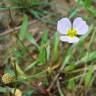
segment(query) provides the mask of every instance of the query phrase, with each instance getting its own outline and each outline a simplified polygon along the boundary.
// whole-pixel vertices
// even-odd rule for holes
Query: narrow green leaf
[[[24,15],[22,26],[21,26],[19,35],[21,40],[24,40],[26,37],[28,29],[28,16],[26,15]]]
[[[94,68],[91,66],[86,74],[84,81],[85,81],[85,85],[86,87],[90,87],[92,83],[91,81],[93,76]]]
[[[35,61],[29,65],[25,68],[25,71],[27,71],[34,67],[35,67],[35,66],[37,63],[37,61]]]
[[[38,58],[40,63],[43,64],[46,62],[47,58],[47,50],[48,40],[49,42],[48,37],[48,31],[45,31],[43,37],[42,35],[41,45],[40,49],[39,58]]]
[[[39,49],[39,46],[34,38],[31,34],[27,34],[26,40],[27,39],[29,41]]]
[[[39,59],[38,57],[40,64],[44,64],[46,62],[47,58],[46,49],[44,48],[40,48]]]
[[[82,0],[76,0],[79,5],[80,3],[80,1]]]
[[[56,62],[58,60],[58,56],[59,46],[59,35],[57,31],[54,35],[54,48],[53,46],[54,50],[53,48],[54,55],[53,53],[54,59]]]
[[[75,64],[72,64],[68,63],[70,64],[66,66],[64,70],[66,71],[64,72],[68,71],[75,70],[76,66]]]
[[[77,9],[72,10],[72,11],[69,17],[70,19],[76,16],[79,10],[80,9],[75,8]]]
[[[43,45],[46,44],[48,41],[48,30],[45,30],[43,36],[42,35],[41,45],[41,47],[43,43]]]
[[[70,90],[74,90],[76,86],[75,81],[76,80],[73,79],[69,80],[67,88]]]
[[[88,53],[87,52],[81,60],[81,62],[87,62],[92,61],[96,59],[96,51],[93,52]]]
[[[7,93],[7,89],[3,87],[0,86],[0,93]]]
[[[85,0],[84,3],[85,3],[85,7],[90,7],[92,3],[92,0]]]
[[[92,6],[85,8],[90,12],[95,16],[96,16],[96,11],[94,7]]]

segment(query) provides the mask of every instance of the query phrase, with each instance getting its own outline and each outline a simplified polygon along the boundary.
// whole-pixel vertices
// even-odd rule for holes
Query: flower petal
[[[87,31],[88,33],[88,26],[84,20],[80,17],[77,17],[73,22],[73,28],[77,30],[78,35],[82,35],[86,33]]]
[[[72,43],[76,43],[80,40],[79,39],[78,37],[71,38],[68,36],[60,36],[60,40],[64,42]]]
[[[58,31],[62,34],[67,34],[67,32],[71,27],[71,23],[69,19],[67,18],[62,18],[62,19],[58,21],[57,27],[57,31]]]

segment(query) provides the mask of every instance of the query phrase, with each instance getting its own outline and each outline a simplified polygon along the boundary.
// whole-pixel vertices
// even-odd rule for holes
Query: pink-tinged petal
[[[73,22],[73,28],[77,30],[78,35],[82,35],[88,32],[88,26],[84,20],[80,17],[77,17]]]
[[[72,43],[76,43],[79,42],[79,38],[77,37],[72,38],[68,36],[60,36],[60,40],[64,42]]]
[[[61,33],[62,34],[67,34],[67,31],[72,27],[71,24],[70,20],[67,18],[62,18],[62,19],[58,21],[57,27],[57,31]]]

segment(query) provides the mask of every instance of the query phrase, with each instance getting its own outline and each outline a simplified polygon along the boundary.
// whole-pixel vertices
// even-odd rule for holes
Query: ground
[[[95,12],[96,2],[93,0],[84,0],[48,0],[43,0],[44,2],[38,1],[40,0],[35,1],[33,0],[33,5],[30,5],[31,0],[26,1],[18,0],[16,1],[20,3],[19,7],[16,2],[14,3],[15,0],[11,0],[10,2],[3,0],[4,1],[0,1],[0,96],[36,96],[96,96],[95,92],[96,90],[95,81],[96,77],[95,73],[96,69],[96,28],[95,29],[96,21],[95,23],[96,15],[96,10]],[[86,34],[81,38],[79,43],[75,44],[71,44],[59,41],[59,35],[57,31],[57,24],[58,20],[65,17],[69,18],[72,22],[76,17],[81,17],[85,20],[89,27],[88,33]],[[14,89],[18,89],[17,91],[13,92]],[[14,94],[17,92],[19,95]]]

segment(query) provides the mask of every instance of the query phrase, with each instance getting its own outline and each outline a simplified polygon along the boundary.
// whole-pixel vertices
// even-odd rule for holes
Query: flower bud
[[[2,76],[2,81],[4,84],[8,84],[12,82],[13,79],[14,81],[14,76],[10,75],[12,74],[6,73]]]

